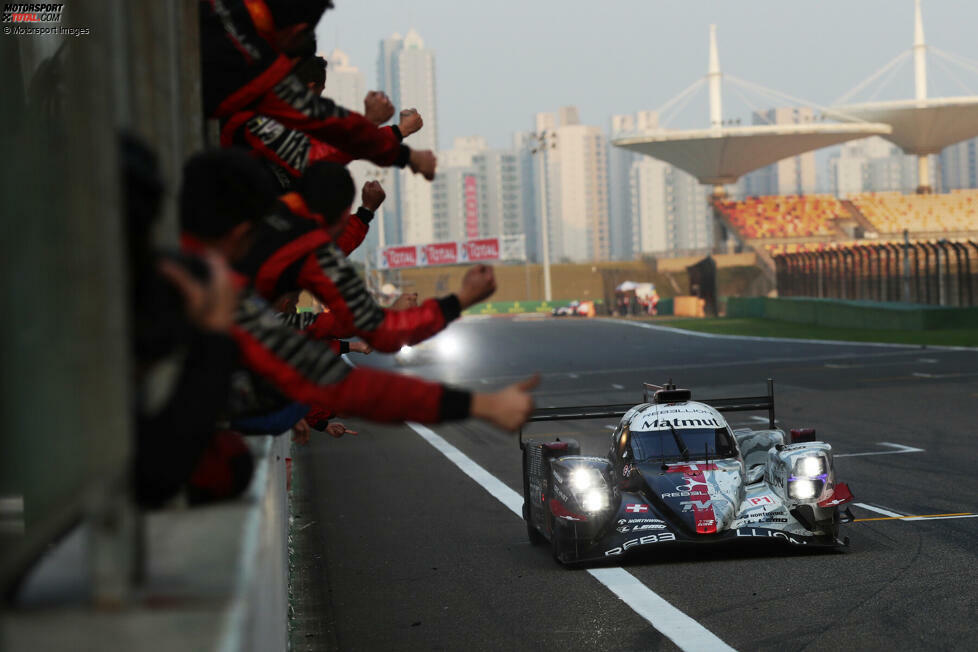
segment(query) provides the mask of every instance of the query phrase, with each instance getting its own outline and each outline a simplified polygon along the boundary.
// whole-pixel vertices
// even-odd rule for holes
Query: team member
[[[202,0],[200,7],[201,53],[205,113],[212,118],[227,119],[242,111],[250,110],[279,122],[286,127],[299,130],[355,157],[367,159],[381,166],[408,167],[430,180],[434,177],[436,160],[432,151],[410,150],[388,131],[382,130],[362,115],[338,106],[333,101],[318,96],[293,74],[294,56],[312,56],[308,44],[313,43],[312,30],[325,9],[332,5],[328,0]]]
[[[332,239],[346,227],[353,196],[352,180],[344,166],[323,162],[310,167],[304,180],[305,197],[314,212],[343,206],[341,214],[323,215],[324,223],[331,224],[329,232],[312,220],[296,216],[280,202],[275,202],[262,167],[243,150],[227,149],[196,154],[186,165],[181,200],[181,221],[189,243],[192,239],[220,250],[231,260],[236,270],[251,280],[255,290],[269,301],[296,289],[306,289],[331,310],[336,322],[336,337],[363,339],[378,351],[393,352],[431,337],[460,315],[462,310],[487,298],[496,290],[492,267],[476,265],[465,274],[459,293],[436,299],[429,299],[415,308],[397,311],[383,309],[372,299],[358,274]],[[250,184],[246,196],[241,184]],[[242,197],[250,198],[245,206]]]

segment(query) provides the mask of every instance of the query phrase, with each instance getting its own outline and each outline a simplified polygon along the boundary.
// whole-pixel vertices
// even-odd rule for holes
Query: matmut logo
[[[64,5],[63,3],[5,3],[2,18],[2,23],[56,23],[61,21]]]

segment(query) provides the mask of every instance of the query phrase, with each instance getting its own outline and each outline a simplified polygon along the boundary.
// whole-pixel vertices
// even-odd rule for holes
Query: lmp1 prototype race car
[[[536,409],[530,421],[550,421],[620,417],[607,458],[581,456],[577,441],[519,440],[523,456],[524,517],[531,544],[550,542],[555,560],[567,564],[617,559],[637,551],[651,551],[665,545],[768,541],[809,548],[848,545],[848,539],[839,539],[840,524],[852,521],[851,512],[839,508],[854,499],[846,483],[836,482],[831,445],[816,440],[813,429],[791,430],[789,438],[775,424],[772,380],[768,380],[767,396],[692,401],[690,390],[646,385],[644,404]],[[768,428],[731,430],[721,412],[767,410]]]

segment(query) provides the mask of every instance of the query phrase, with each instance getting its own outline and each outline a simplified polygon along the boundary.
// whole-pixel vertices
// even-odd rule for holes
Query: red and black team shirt
[[[331,100],[318,96],[291,73],[295,61],[278,52],[262,37],[245,0],[200,0],[201,59],[204,102],[208,117],[227,119],[241,111],[251,111],[279,122],[285,127],[303,132],[355,158],[367,159],[379,165],[405,167],[411,151],[392,135],[391,131],[378,128],[363,116],[339,106]]]

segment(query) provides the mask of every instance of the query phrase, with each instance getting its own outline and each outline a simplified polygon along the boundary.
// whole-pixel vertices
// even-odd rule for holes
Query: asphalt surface
[[[978,352],[917,347],[827,344],[705,337],[610,320],[465,319],[445,331],[459,342],[458,356],[449,362],[432,357],[404,370],[478,390],[495,389],[539,370],[544,381],[535,393],[538,407],[641,401],[642,382],[674,381],[701,398],[763,394],[765,378],[775,377],[777,414],[784,427],[811,427],[835,448],[837,479],[848,482],[859,505],[851,508],[858,521],[842,528],[851,545],[838,552],[810,553],[776,546],[664,552],[626,561],[623,568],[643,585],[737,650],[978,650],[978,518],[860,520],[897,515],[978,514]],[[305,567],[303,582],[320,596],[303,602],[298,611],[315,626],[301,649],[460,649],[667,650],[696,648],[685,637],[673,642],[586,570],[567,570],[553,562],[548,548],[529,545],[522,520],[408,426],[382,427],[350,420],[360,436],[336,440],[321,435],[297,455],[298,523],[303,526],[299,552],[316,562]],[[474,421],[435,426],[431,429],[511,489],[522,493],[520,458],[516,437]],[[534,424],[526,435],[577,437],[585,454],[605,454],[613,420]],[[359,364],[395,367],[389,356],[356,356]],[[731,414],[731,425],[758,423],[745,414]]]

